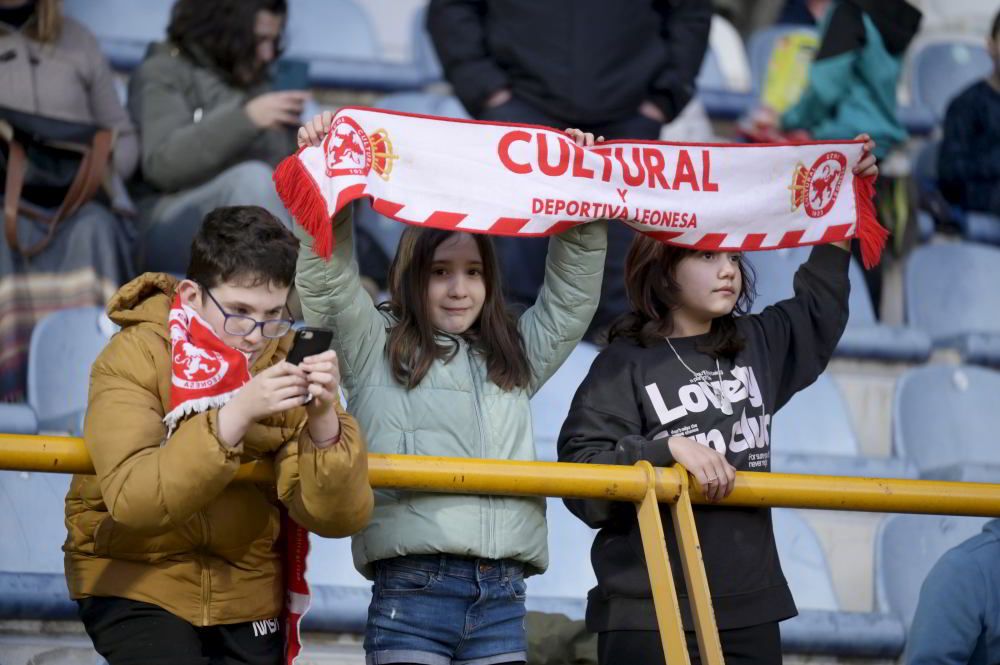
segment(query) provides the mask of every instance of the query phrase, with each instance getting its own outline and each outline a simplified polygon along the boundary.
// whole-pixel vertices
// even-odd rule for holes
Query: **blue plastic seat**
[[[134,69],[143,59],[150,43],[164,40],[174,0],[64,0],[64,12],[84,24],[95,34],[103,52],[114,68],[127,71]]]
[[[980,42],[962,41],[936,41],[919,44],[912,54],[912,64],[910,85],[912,97],[915,105],[929,110],[937,121],[943,120],[948,105],[955,96],[977,80],[984,78],[992,71],[992,61],[984,46]]]
[[[296,0],[290,4],[286,35],[286,57],[308,62],[310,81],[318,87],[344,87],[377,90],[398,90],[419,88],[423,82],[423,75],[415,63],[393,63],[385,60],[375,29],[369,16],[363,8],[351,0]]]
[[[718,54],[710,48],[706,52],[696,81],[697,97],[702,101],[709,116],[713,118],[724,119],[734,119],[739,117],[747,111],[753,103],[754,99],[752,94],[730,90],[728,83],[721,68]]]
[[[790,587],[797,606],[802,609],[833,611],[839,610],[839,605],[833,587],[830,571],[821,543],[808,522],[794,509],[773,509],[772,514],[774,532],[782,569]]]
[[[556,446],[559,434],[568,413],[573,398],[599,352],[597,347],[586,342],[580,342],[562,365],[532,398],[531,403],[533,430],[537,455],[539,460],[556,461],[557,457]]]
[[[913,461],[922,477],[944,480],[1000,483],[1000,453],[993,418],[1000,400],[1000,372],[975,366],[934,365],[910,369],[898,379],[893,406],[893,443],[896,454]]]
[[[849,273],[851,288],[849,303],[850,314],[847,327],[835,352],[838,356],[906,362],[923,362],[928,358],[932,349],[931,339],[926,333],[913,327],[888,326],[877,322],[874,310],[861,268],[852,257]],[[811,248],[802,247],[793,249],[753,252],[748,256],[757,274],[757,296],[753,311],[758,312],[768,305],[793,296],[793,277],[800,264],[808,258]]]
[[[911,625],[922,583],[937,560],[948,550],[980,532],[987,519],[983,518],[902,514],[888,517],[880,525],[876,536],[875,549],[875,589],[876,601],[879,611],[895,614],[907,628]]]
[[[907,323],[928,333],[936,346],[958,348],[966,362],[981,364],[1000,365],[1000,292],[994,287],[1000,271],[1000,249],[973,243],[950,243],[920,246],[911,254],[906,264],[904,285]]]
[[[82,416],[86,408],[91,366],[115,329],[99,307],[85,307],[58,311],[43,318],[33,330],[29,349],[27,395],[27,404],[0,404],[0,430],[30,434],[40,431],[55,431],[79,434],[82,428]],[[37,423],[33,431],[28,427],[9,426],[8,423],[27,423],[32,415]]]

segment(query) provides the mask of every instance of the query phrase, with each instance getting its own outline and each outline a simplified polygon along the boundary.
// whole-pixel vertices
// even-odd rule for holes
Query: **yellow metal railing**
[[[369,475],[372,487],[433,492],[591,498],[635,503],[653,592],[653,600],[668,665],[689,664],[675,586],[665,545],[659,503],[669,503],[702,660],[705,664],[722,665],[723,658],[691,504],[707,502],[698,483],[689,484],[689,477],[682,467],[655,468],[647,462],[626,466],[466,459],[369,454]],[[761,507],[790,507],[837,510],[984,516],[1000,516],[1000,485],[897,479],[884,479],[738,472],[734,492],[719,505]],[[94,470],[81,439],[49,436],[0,435],[0,469],[47,472],[93,474]],[[253,462],[242,466],[236,480],[265,482],[273,480],[273,470],[269,463]]]

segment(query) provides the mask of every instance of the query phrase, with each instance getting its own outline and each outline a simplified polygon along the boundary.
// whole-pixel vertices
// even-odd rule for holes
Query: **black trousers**
[[[779,626],[776,621],[746,628],[720,631],[720,639],[726,665],[780,665],[782,658]],[[611,631],[598,633],[598,665],[661,665],[665,663],[659,631]],[[687,646],[692,665],[702,665],[695,632],[686,632]]]
[[[500,260],[506,298],[509,304],[527,307],[533,305],[539,294],[544,277],[545,260],[549,238],[522,238],[495,236],[494,241]],[[624,259],[636,233],[621,223],[611,223],[609,227],[608,248],[599,306],[588,333],[588,339],[593,340],[627,309],[624,281]],[[636,112],[630,117],[577,128],[608,140],[615,139],[658,140],[662,124]],[[512,98],[509,102],[484,112],[479,119],[500,122],[511,122],[540,125],[562,130],[575,125],[567,121],[552,117],[517,98]]]
[[[284,657],[283,631],[279,620],[271,620],[205,627],[197,627],[155,605],[114,597],[96,597],[78,600],[80,616],[97,652],[112,665],[282,665]]]

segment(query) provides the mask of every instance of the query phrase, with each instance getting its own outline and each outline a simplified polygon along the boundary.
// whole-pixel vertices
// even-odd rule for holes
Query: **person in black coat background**
[[[430,0],[426,24],[448,81],[469,113],[477,119],[542,125],[557,128],[576,127],[607,139],[657,140],[663,124],[673,121],[695,94],[695,81],[707,47],[712,11],[710,0]],[[494,239],[499,252],[508,300],[530,306],[537,297],[543,278],[547,239],[499,238]],[[622,224],[611,224],[602,298],[589,334],[592,339],[626,309],[622,264],[633,233]]]

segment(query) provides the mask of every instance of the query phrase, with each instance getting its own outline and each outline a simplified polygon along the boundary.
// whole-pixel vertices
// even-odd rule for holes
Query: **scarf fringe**
[[[865,268],[870,270],[879,264],[882,253],[890,233],[878,220],[874,201],[875,189],[874,190],[875,177],[861,178],[854,178],[856,206],[858,218],[858,228],[856,236],[860,242],[862,261]]]
[[[208,396],[184,402],[169,412],[163,419],[168,428],[167,439],[170,438],[181,420],[189,415],[201,413],[213,408],[220,408],[230,401],[234,395],[235,396],[239,389],[219,395]]]
[[[299,151],[283,160],[274,171],[273,179],[279,197],[297,222],[303,227],[315,241],[313,249],[316,254],[327,260],[331,258],[334,245],[333,233],[325,199],[315,186],[305,166],[299,158]]]

